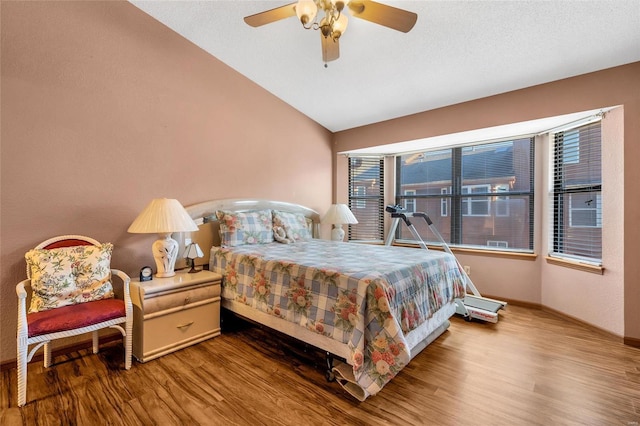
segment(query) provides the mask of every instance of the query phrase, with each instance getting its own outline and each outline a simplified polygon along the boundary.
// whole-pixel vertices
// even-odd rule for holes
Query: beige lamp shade
[[[344,224],[357,224],[358,222],[356,218],[346,204],[333,204],[326,213],[321,220],[321,223],[335,225],[331,235],[333,241],[343,241],[345,233],[341,226]]]
[[[174,199],[160,198],[151,201],[128,228],[128,233],[159,233],[188,232],[197,231],[198,227],[178,200]]]
[[[197,225],[178,201],[174,199],[161,198],[152,200],[138,216],[130,226],[127,232],[134,233],[157,233],[159,238],[152,244],[152,252],[157,268],[156,276],[161,277],[170,277],[176,275],[174,270],[178,252],[178,242],[171,238],[171,233],[176,232],[189,232],[199,230]]]

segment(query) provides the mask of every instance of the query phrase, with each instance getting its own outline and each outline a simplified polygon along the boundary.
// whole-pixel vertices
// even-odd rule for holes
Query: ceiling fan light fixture
[[[319,22],[318,26],[324,38],[331,37],[332,35],[332,27],[330,21],[331,20],[328,20],[326,16]]]
[[[340,12],[343,10],[348,1],[340,0],[331,0],[331,2],[334,6],[337,11]]]
[[[286,18],[297,16],[305,29],[319,30],[324,64],[339,58],[339,40],[346,30],[348,22],[345,9],[349,9],[351,16],[381,25],[405,33],[411,30],[417,21],[417,14],[412,12],[379,3],[373,0],[297,0],[291,3],[245,17],[244,22],[253,27],[257,27]],[[318,11],[325,13],[318,17]]]
[[[318,8],[314,0],[299,0],[295,6],[296,14],[304,27],[308,29],[310,28],[316,16]]]
[[[318,24],[314,25],[314,29],[319,29],[321,32],[323,37],[332,39],[333,41],[337,41],[345,31],[348,23],[347,15],[340,12],[345,6],[345,1],[337,1],[333,0],[329,1],[325,0],[319,4],[325,14]]]
[[[332,27],[332,37],[334,40],[339,38],[346,30],[348,23],[348,19],[346,15],[344,14],[340,14],[340,16],[334,23]]]

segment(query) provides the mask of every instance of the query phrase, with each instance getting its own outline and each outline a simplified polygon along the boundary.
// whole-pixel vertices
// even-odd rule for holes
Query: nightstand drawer
[[[150,281],[143,282],[133,279],[131,283],[131,296],[134,310],[133,355],[142,363],[216,336],[220,335],[220,307],[221,275],[208,271],[201,271],[194,273],[179,271],[172,277],[155,278]]]
[[[144,301],[145,318],[149,318],[149,315],[160,311],[171,310],[175,310],[175,308],[179,308],[209,299],[220,297],[220,284],[206,284],[201,286],[182,291],[175,291],[158,294],[147,295]]]
[[[220,304],[218,298],[216,302],[202,303],[196,303],[181,309],[160,312],[156,315],[145,316],[144,326],[144,340],[141,348],[134,345],[134,354],[139,360],[144,362],[193,344],[210,338],[220,334]]]

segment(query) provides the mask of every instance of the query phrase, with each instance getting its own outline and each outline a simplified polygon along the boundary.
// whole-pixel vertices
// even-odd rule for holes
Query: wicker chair
[[[132,304],[129,292],[130,278],[120,270],[110,269],[115,298],[91,301],[28,314],[27,308],[31,298],[31,271],[27,265],[27,279],[20,282],[16,287],[18,299],[17,354],[18,406],[23,406],[26,402],[27,376],[27,365],[39,348],[44,346],[44,367],[50,367],[52,362],[50,341],[92,332],[93,346],[93,354],[98,353],[98,330],[109,327],[119,330],[124,337],[125,357],[125,369],[130,369],[132,360],[132,331],[133,323]],[[99,242],[91,238],[78,235],[66,235],[49,239],[39,244],[35,249],[50,249],[91,245],[100,246]],[[113,280],[113,276],[117,276],[120,280]],[[28,346],[36,344],[30,351]],[[121,280],[122,289],[117,287]]]

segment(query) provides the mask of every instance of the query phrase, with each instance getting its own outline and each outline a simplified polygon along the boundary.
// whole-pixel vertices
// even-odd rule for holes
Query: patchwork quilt
[[[211,248],[210,269],[223,275],[222,297],[236,301],[348,345],[351,357],[347,362],[352,366],[355,380],[366,395],[374,395],[410,361],[411,355],[405,336],[431,318],[442,307],[455,299],[464,297],[465,282],[455,258],[451,254],[412,248],[392,247],[318,240],[310,240],[287,244],[273,243]]]

